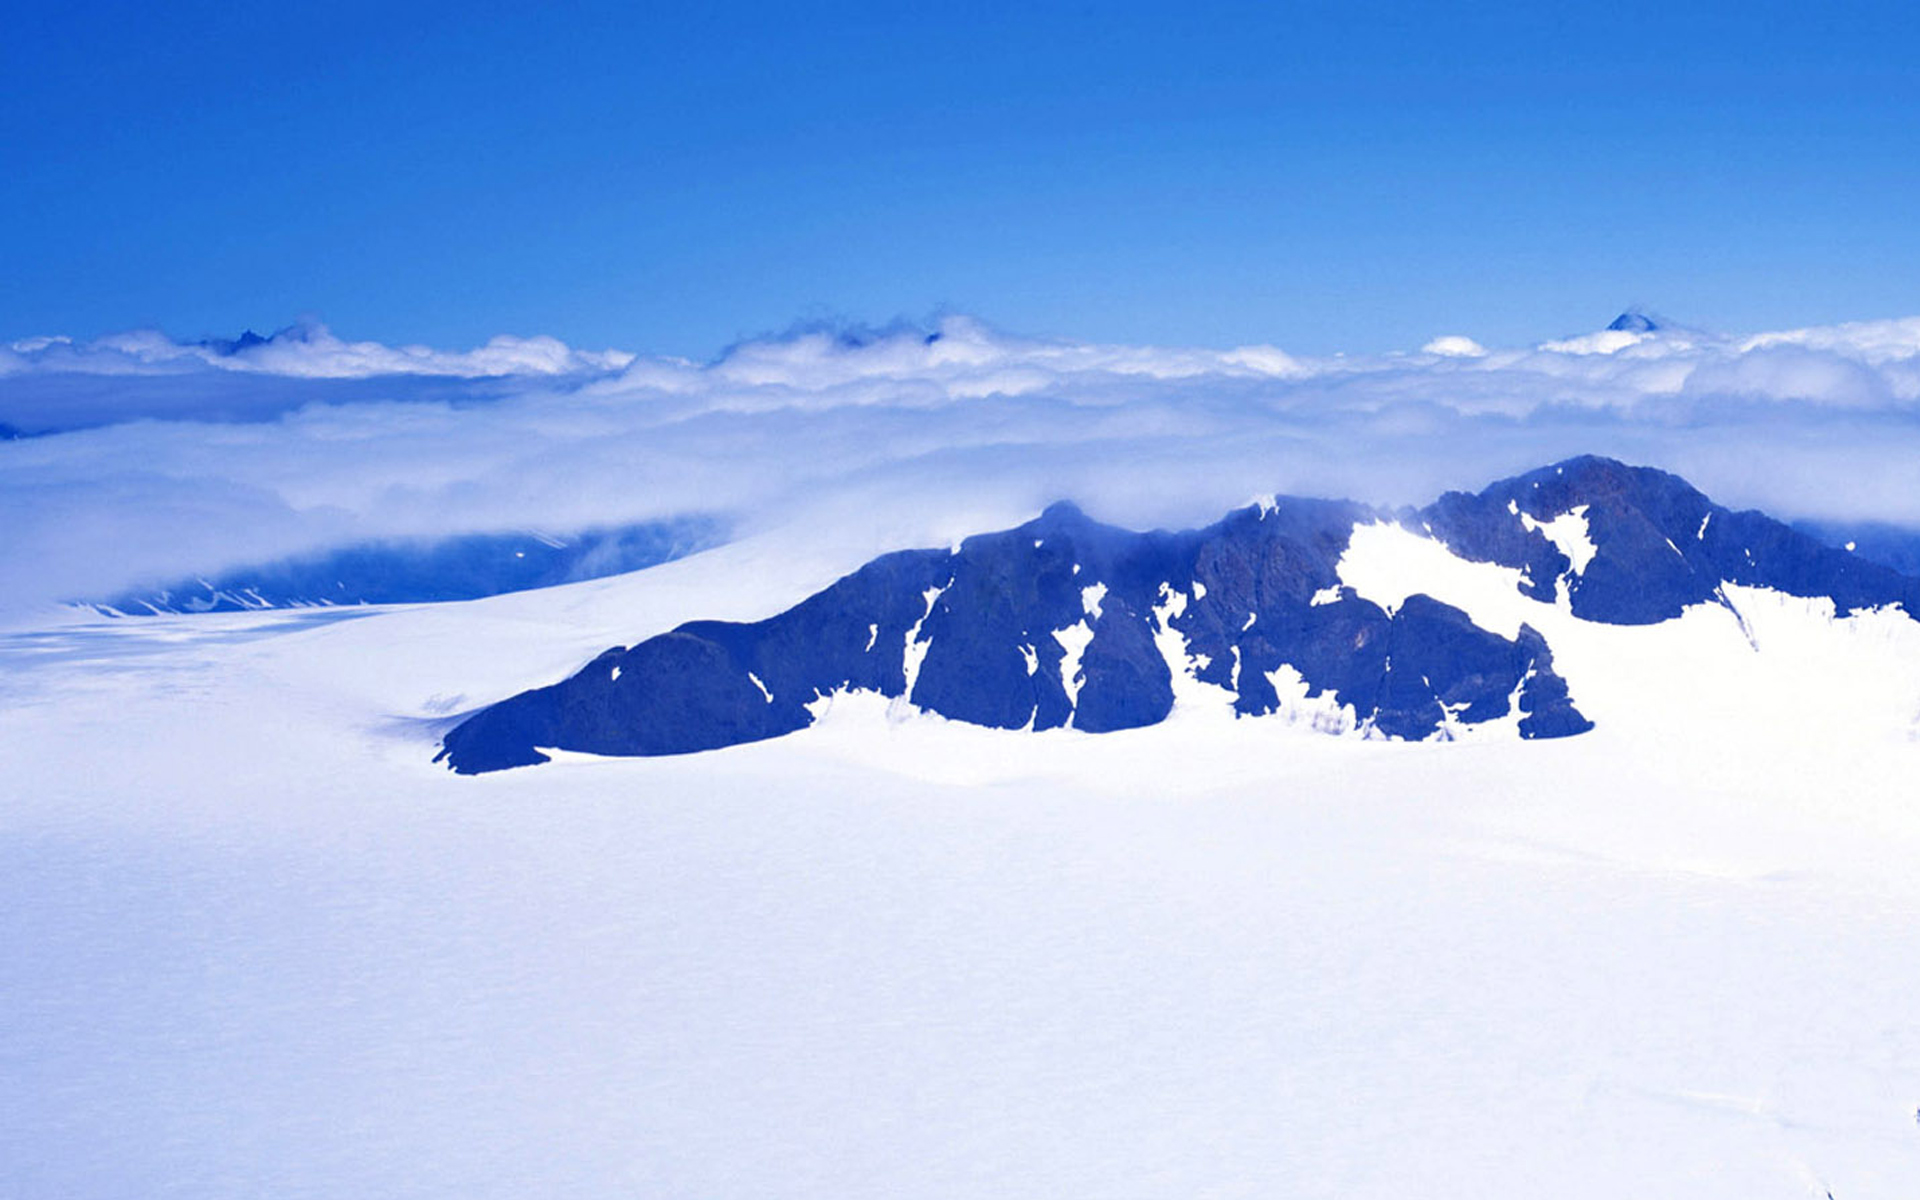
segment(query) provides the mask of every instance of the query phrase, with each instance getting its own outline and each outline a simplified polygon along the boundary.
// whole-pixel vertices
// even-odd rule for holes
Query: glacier
[[[640,572],[460,602],[58,621],[0,632],[0,1064],[0,1179],[27,1196],[1167,1196],[1641,1195],[1904,1200],[1920,1188],[1920,1044],[1912,1019],[1920,828],[1920,624],[1857,577],[1818,595],[1756,542],[1715,549],[1689,507],[1683,537],[1587,517],[1596,555],[1577,584],[1506,505],[1552,521],[1511,489],[1483,506],[1519,533],[1469,545],[1400,513],[1361,513],[1332,562],[1339,600],[1397,611],[1422,594],[1497,638],[1536,628],[1591,731],[1525,742],[1494,720],[1445,742],[1326,736],[1305,685],[1274,669],[1276,712],[1245,718],[1215,688],[1155,724],[1113,730],[989,728],[853,689],[820,697],[805,733],[688,755],[616,757],[558,751],[539,769],[456,776],[428,760],[464,712],[565,676],[604,651],[699,621],[760,623],[860,570],[872,555],[846,531],[789,527],[747,536]],[[1639,608],[1612,610],[1600,563],[1640,551],[1701,565]],[[1093,605],[1076,582],[1062,615],[1099,624],[1126,598],[1107,581]],[[1179,623],[1232,590],[1202,579],[1183,582]],[[907,635],[868,619],[851,636],[900,657]],[[1221,657],[1193,635],[1178,651],[1213,672]],[[922,620],[951,592],[919,593],[905,615]]]

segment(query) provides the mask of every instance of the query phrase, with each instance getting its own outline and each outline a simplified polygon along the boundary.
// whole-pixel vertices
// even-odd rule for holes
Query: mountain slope
[[[114,617],[463,600],[552,586],[652,567],[716,543],[724,536],[719,522],[703,516],[593,529],[561,536],[529,532],[463,535],[449,538],[376,541],[229,570],[216,575],[132,590],[85,606]]]

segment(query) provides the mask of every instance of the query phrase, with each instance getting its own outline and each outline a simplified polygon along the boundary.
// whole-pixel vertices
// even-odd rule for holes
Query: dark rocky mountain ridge
[[[870,690],[952,719],[1015,731],[1070,727],[1096,733],[1156,724],[1172,711],[1176,670],[1224,690],[1236,714],[1258,718],[1284,706],[1275,679],[1296,672],[1311,699],[1338,704],[1362,734],[1394,738],[1446,737],[1460,727],[1514,716],[1522,738],[1562,737],[1589,730],[1543,636],[1524,624],[1512,640],[1477,626],[1463,611],[1418,594],[1390,612],[1343,586],[1336,567],[1358,524],[1387,520],[1435,536],[1461,557],[1520,569],[1524,593],[1549,603],[1564,594],[1575,617],[1617,624],[1657,623],[1696,603],[1724,602],[1723,581],[1832,597],[1840,612],[1897,602],[1916,612],[1920,581],[1824,545],[1758,513],[1726,510],[1666,472],[1588,456],[1496,483],[1478,494],[1448,493],[1427,508],[1394,513],[1349,502],[1287,498],[1239,510],[1199,531],[1139,533],[1100,524],[1066,503],[1017,528],[968,538],[955,550],[909,550],[883,556],[783,613],[756,623],[696,621],[628,648],[610,648],[569,678],[475,711],[446,735],[439,757],[463,774],[546,762],[546,747],[620,756],[688,753],[784,735],[809,725],[814,701],[840,690]]]

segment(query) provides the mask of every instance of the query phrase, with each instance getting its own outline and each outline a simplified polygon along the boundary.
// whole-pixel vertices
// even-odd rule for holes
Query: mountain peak
[[[1667,322],[1635,306],[1625,310],[1606,326],[1606,330],[1615,332],[1650,333],[1666,328]]]
[[[200,339],[196,344],[222,357],[230,357],[259,346],[268,344],[272,339],[261,335],[249,328],[244,331],[235,339],[211,337]]]
[[[1095,524],[1076,503],[1068,500],[1059,500],[1050,504],[1033,523],[1036,527],[1044,528],[1055,527],[1073,527]]]

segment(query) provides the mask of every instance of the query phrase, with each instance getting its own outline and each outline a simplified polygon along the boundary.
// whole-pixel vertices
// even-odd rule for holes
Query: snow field
[[[1112,734],[993,732],[843,694],[801,735],[710,754],[640,761],[566,756],[545,768],[460,779],[430,765],[436,719],[568,672],[595,654],[697,616],[761,617],[865,560],[833,549],[741,544],[619,579],[475,602],[325,619],[256,614],[72,626],[0,639],[0,859],[0,1193],[27,1196],[1207,1196],[1905,1198],[1920,1193],[1920,974],[1913,718],[1920,713],[1920,625],[1891,612],[1836,621],[1815,602],[1730,589],[1747,629],[1718,606],[1651,628],[1598,627],[1519,596],[1501,569],[1464,563],[1403,530],[1358,532],[1342,581],[1383,604],[1425,590],[1509,637],[1523,620],[1545,634],[1593,733],[1559,742],[1378,743],[1314,733],[1310,721],[1233,720],[1196,698],[1162,726]]]

